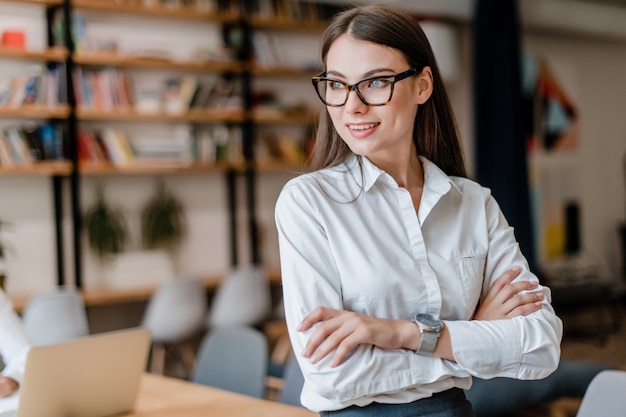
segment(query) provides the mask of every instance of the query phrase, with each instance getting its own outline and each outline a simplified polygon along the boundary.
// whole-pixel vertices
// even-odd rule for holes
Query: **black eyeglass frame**
[[[412,67],[406,71],[390,76],[374,76],[363,79],[351,85],[348,84],[343,81],[332,78],[326,77],[324,72],[312,77],[311,81],[316,92],[321,101],[327,106],[334,107],[340,107],[345,105],[349,97],[350,91],[354,91],[363,103],[369,106],[383,106],[389,103],[392,99],[395,85],[397,82],[415,75],[419,74],[419,69]],[[391,81],[391,89],[389,97],[385,103],[375,104],[368,103],[362,95],[357,87],[362,83],[379,79],[383,79]],[[346,94],[344,102],[340,104],[328,104],[318,88],[318,83],[322,81],[327,82],[329,81],[341,83],[345,86]]]

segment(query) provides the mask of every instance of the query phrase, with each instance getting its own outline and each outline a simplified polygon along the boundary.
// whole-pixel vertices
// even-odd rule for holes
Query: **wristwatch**
[[[415,325],[417,326],[420,331],[421,335],[420,343],[415,351],[415,353],[423,355],[432,355],[439,337],[443,328],[443,324],[441,320],[429,314],[422,313],[416,315],[412,320]]]

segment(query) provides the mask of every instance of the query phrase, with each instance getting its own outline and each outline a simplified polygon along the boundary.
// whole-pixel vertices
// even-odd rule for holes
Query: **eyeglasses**
[[[395,83],[419,73],[416,68],[410,68],[409,70],[392,76],[381,76],[369,77],[351,85],[336,79],[325,77],[325,72],[312,78],[312,83],[321,101],[327,106],[338,107],[345,105],[348,99],[350,91],[355,91],[360,100],[365,104],[371,106],[382,106],[388,104],[391,100],[393,93]]]

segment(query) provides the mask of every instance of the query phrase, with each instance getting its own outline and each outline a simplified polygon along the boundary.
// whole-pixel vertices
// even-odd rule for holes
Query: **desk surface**
[[[246,417],[314,417],[318,415],[303,408],[291,406],[268,400],[262,400],[192,383],[187,381],[150,374],[144,374],[135,411],[126,417],[209,417],[213,416]]]

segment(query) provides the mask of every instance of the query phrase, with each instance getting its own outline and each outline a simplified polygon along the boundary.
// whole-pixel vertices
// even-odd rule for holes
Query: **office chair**
[[[62,287],[55,290],[37,295],[26,304],[22,313],[22,319],[25,330],[33,346],[49,345],[63,342],[90,334],[86,310],[81,294],[73,287]]]
[[[302,407],[300,399],[301,394],[304,383],[304,378],[294,353],[292,353],[289,358],[285,367],[283,378],[283,385],[278,397],[278,401],[282,403]]]
[[[626,371],[620,370],[605,370],[596,375],[589,385],[583,397],[582,402],[578,411],[575,417],[613,417],[626,416]]]
[[[193,382],[242,394],[257,398],[265,398],[265,379],[268,363],[268,344],[264,334],[260,331],[251,327],[238,325],[230,326],[223,325],[212,329],[204,338],[198,351],[196,366],[191,378]]]
[[[207,319],[208,328],[225,325],[239,325],[256,326],[271,315],[271,295],[268,277],[262,267],[254,266],[241,266],[233,269],[221,283],[215,293]]]
[[[207,309],[207,298],[205,289],[200,281],[196,279],[173,278],[163,283],[149,299],[141,324],[150,330],[152,339],[150,366],[150,372],[164,374],[167,354],[174,354],[178,360],[178,364],[182,366],[185,379],[193,368],[195,360],[194,350],[190,343],[191,339],[205,329],[205,321]]]

